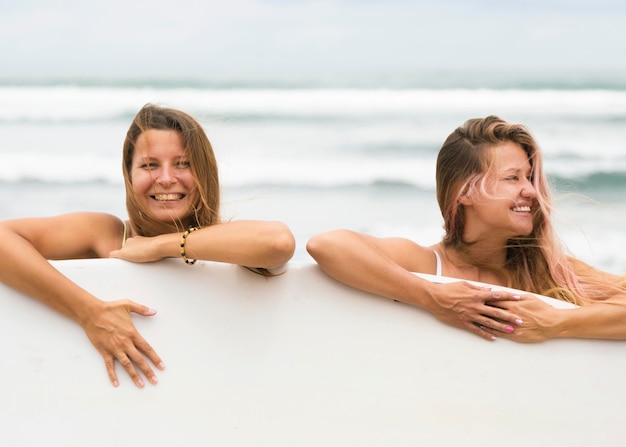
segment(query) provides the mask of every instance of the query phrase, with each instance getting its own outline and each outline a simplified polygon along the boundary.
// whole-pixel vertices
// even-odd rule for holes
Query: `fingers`
[[[119,387],[119,381],[117,375],[115,371],[114,358],[101,352],[102,357],[103,356],[107,373],[111,382],[114,387]]]
[[[158,369],[162,370],[165,368],[161,359],[145,340],[141,339],[137,346],[130,346],[125,352],[121,351],[114,357],[110,354],[101,352],[109,378],[114,387],[119,387],[119,380],[115,370],[115,360],[117,360],[130,377],[137,387],[143,388],[145,383],[138,371],[141,371],[150,383],[154,384],[158,384],[158,379],[150,365],[146,360],[142,352],[149,358]]]
[[[156,384],[158,381],[156,376],[149,364],[145,359],[144,355],[160,370],[164,370],[165,368],[163,361],[146,340],[139,336],[135,343],[135,345],[138,351],[133,359],[135,363],[148,379],[151,383]]]
[[[142,388],[144,387],[144,382],[143,380],[136,370],[133,363],[130,359],[126,354],[121,354],[116,358],[128,374],[137,387]]]
[[[145,383],[140,373],[152,384],[156,384],[158,380],[150,362],[160,370],[164,370],[164,365],[160,357],[136,329],[130,318],[130,311],[145,316],[151,316],[156,314],[155,310],[128,300],[109,303],[106,311],[101,313],[97,322],[92,321],[85,329],[88,336],[103,358],[109,379],[115,388],[119,386],[119,380],[115,370],[115,361],[119,362],[135,384],[140,388],[144,387]]]
[[[495,341],[498,336],[505,336],[512,335],[514,328],[509,325],[502,325],[490,319],[486,318],[481,320],[483,324],[476,322],[467,324],[466,327],[469,331],[489,341]]]
[[[518,301],[522,298],[519,294],[491,289],[490,287],[485,289],[490,292],[490,297],[488,297],[486,301],[492,302],[507,301]]]
[[[462,327],[487,340],[495,340],[496,336],[506,336],[513,335],[517,326],[523,324],[522,318],[508,309],[515,307],[522,297],[517,293],[461,282],[448,285],[448,292],[436,302],[439,306],[434,313],[443,321],[458,327]]]
[[[488,331],[486,327],[476,324],[468,324],[467,329],[471,332],[488,341],[494,341],[496,340],[496,336]]]
[[[152,316],[156,315],[157,311],[146,306],[130,301],[128,301],[129,311],[132,312],[139,314],[143,316]]]
[[[136,333],[130,345],[123,351],[119,353],[116,357],[119,362],[129,375],[135,384],[140,388],[144,386],[144,382],[137,370],[138,368],[150,383],[154,384],[158,384],[158,379],[155,373],[145,357],[146,357],[160,370],[164,370],[165,367],[162,360],[147,341],[137,333]],[[138,309],[137,313],[144,315],[151,315],[157,312],[144,306],[137,306],[144,309]]]
[[[520,326],[523,322],[521,318],[507,309],[506,302],[517,301],[521,300],[521,296],[515,293],[498,290],[494,290],[489,287],[482,287],[480,297],[476,296],[476,300],[471,312],[467,312],[464,319],[467,324],[467,329],[487,340],[495,340],[496,335],[509,335],[515,332],[516,327]]]
[[[482,315],[501,323],[509,323],[507,324],[486,325],[491,328],[503,332],[509,333],[513,332],[515,326],[523,325],[523,320],[517,315],[509,311],[505,303],[508,301],[520,301],[521,297],[519,294],[494,290],[489,289],[490,295],[484,304],[486,308]]]
[[[496,307],[489,303],[485,303],[485,307],[483,311],[481,311],[482,315],[491,319],[497,321],[501,323],[508,323],[508,325],[512,325],[514,327],[523,324],[523,320],[519,316],[508,311],[508,310]],[[503,330],[503,327],[497,327],[493,329]],[[511,330],[506,332],[512,332]]]
[[[144,388],[144,383],[134,367],[133,363],[126,354],[122,353],[117,355],[117,359],[132,379],[136,386],[140,388]],[[108,354],[101,353],[104,359],[106,369],[110,380],[114,387],[119,387],[119,381],[115,369],[115,361],[114,357]],[[156,377],[153,372],[152,375],[146,375],[146,377],[153,377],[152,383],[156,383]]]
[[[494,319],[492,316],[482,315],[472,323],[480,328],[487,331],[493,335],[493,331],[500,333],[506,334],[510,334],[514,333],[516,326],[499,320],[500,319]],[[522,320],[517,320],[520,321],[520,325]]]
[[[117,359],[128,374],[137,387],[142,388],[144,387],[144,381],[135,368],[135,363],[152,384],[156,384],[158,381],[154,373],[141,355],[137,353],[130,358],[127,354],[122,354],[117,357]]]

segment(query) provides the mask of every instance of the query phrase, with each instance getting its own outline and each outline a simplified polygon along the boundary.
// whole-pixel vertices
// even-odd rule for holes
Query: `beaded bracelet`
[[[180,253],[183,260],[186,264],[191,265],[195,264],[196,263],[196,259],[190,259],[186,256],[185,245],[187,236],[192,232],[193,232],[199,229],[196,227],[190,227],[189,229],[184,232],[181,238],[180,245]]]

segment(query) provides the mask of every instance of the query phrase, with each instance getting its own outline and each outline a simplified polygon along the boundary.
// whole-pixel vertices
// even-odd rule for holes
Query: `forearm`
[[[615,299],[608,302],[598,302],[574,309],[565,309],[557,311],[557,317],[554,322],[553,331],[555,337],[566,338],[587,338],[621,340],[626,340],[626,301],[623,299]]]
[[[339,231],[329,234],[319,235],[312,239],[307,246],[307,250],[326,274],[352,287],[371,293],[427,309],[432,305],[433,284],[421,279],[407,270],[395,263],[357,233],[349,231]]]
[[[31,244],[19,235],[9,232],[1,232],[2,244],[0,248],[0,279],[4,284],[36,299],[83,325],[88,318],[90,313],[102,303],[100,301],[56,270]]]
[[[276,268],[287,262],[292,256],[295,249],[295,243],[292,233],[284,224],[277,222],[255,221],[236,221],[203,228],[188,235],[185,244],[185,250],[187,258],[222,262],[260,268]],[[169,257],[180,257],[181,233],[158,235],[154,241],[160,258]]]

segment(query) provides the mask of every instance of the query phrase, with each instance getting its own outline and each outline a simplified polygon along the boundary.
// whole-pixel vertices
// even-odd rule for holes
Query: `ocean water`
[[[218,156],[223,193],[223,217],[229,219],[278,219],[290,225],[298,242],[295,260],[309,260],[304,245],[314,233],[344,227],[379,235],[404,236],[426,245],[437,241],[441,235],[441,219],[435,199],[434,164],[439,147],[450,132],[469,118],[496,114],[509,121],[526,124],[538,140],[544,152],[547,173],[555,189],[559,235],[571,252],[596,266],[620,274],[626,267],[626,86],[617,84],[571,85],[518,85],[457,88],[453,86],[352,87],[224,86],[177,83],[60,84],[25,85],[4,82],[0,88],[0,219],[55,214],[81,210],[105,211],[125,217],[121,164],[121,145],[131,118],[148,101],[186,110],[203,124]]]

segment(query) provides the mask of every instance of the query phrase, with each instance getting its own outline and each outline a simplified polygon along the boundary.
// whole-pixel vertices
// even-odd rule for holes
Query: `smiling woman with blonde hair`
[[[109,302],[102,301],[74,283],[54,268],[47,260],[115,257],[134,262],[149,262],[175,256],[191,266],[199,259],[243,265],[257,272],[265,273],[286,263],[293,255],[295,244],[291,231],[281,222],[257,221],[221,222],[219,215],[220,197],[217,166],[211,145],[202,128],[192,117],[178,110],[146,104],[137,114],[128,131],[123,150],[123,166],[129,219],[125,221],[109,214],[83,212],[43,218],[25,218],[0,222],[0,279],[3,283],[37,299],[71,318],[81,325],[89,339],[102,356],[111,382],[117,386],[119,382],[115,370],[115,360],[119,361],[138,387],[145,385],[137,369],[153,384],[158,380],[146,358],[161,370],[164,366],[161,359],[146,340],[138,333],[130,317],[131,311],[149,317],[156,311],[128,300]]]
[[[539,147],[527,128],[518,124],[511,124],[495,116],[479,119],[471,119],[449,135],[439,152],[436,170],[437,198],[444,221],[444,237],[439,243],[425,247],[403,238],[379,238],[346,230],[337,230],[314,236],[306,248],[327,274],[351,286],[426,309],[443,322],[467,330],[491,341],[499,336],[522,342],[534,342],[556,337],[572,337],[626,339],[626,291],[624,278],[599,271],[566,253],[556,237],[551,219],[552,201]],[[411,272],[433,274],[510,287],[571,302],[581,307],[571,310],[556,310],[535,297],[476,286],[464,281],[448,284],[432,284]]]

